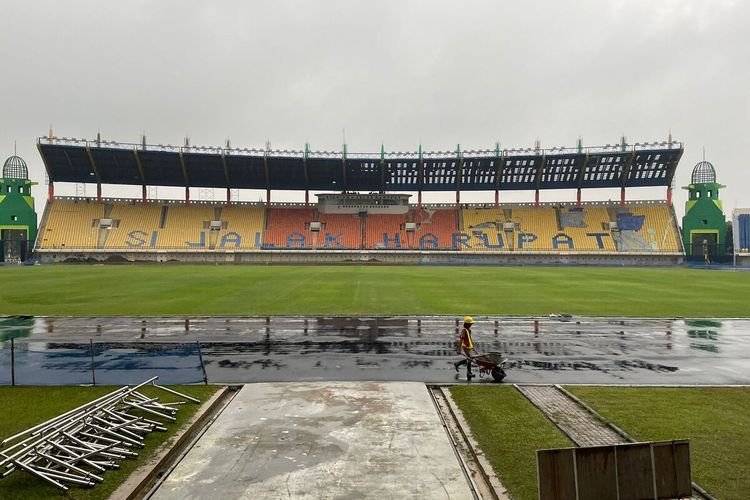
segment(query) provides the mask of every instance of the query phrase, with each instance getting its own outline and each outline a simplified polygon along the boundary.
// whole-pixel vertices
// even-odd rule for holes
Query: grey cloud
[[[52,123],[58,135],[93,137],[99,129],[106,138],[135,142],[142,131],[155,143],[178,143],[189,133],[194,143],[218,145],[229,136],[235,145],[260,146],[268,138],[274,146],[301,148],[306,140],[318,149],[340,149],[343,128],[351,151],[377,151],[381,141],[391,150],[414,150],[420,142],[428,149],[491,147],[498,140],[508,147],[530,146],[538,137],[544,146],[573,145],[580,135],[588,145],[613,143],[624,133],[631,141],[664,140],[670,131],[687,146],[676,180],[677,188],[688,183],[691,166],[701,158],[703,145],[728,189],[722,194],[727,209],[750,204],[750,174],[744,166],[743,148],[750,123],[750,41],[747,34],[750,6],[747,2],[691,1],[587,1],[577,2],[309,1],[219,2],[5,1],[0,22],[0,59],[4,69],[0,84],[0,153],[10,154],[15,139],[36,181],[43,182],[44,172],[33,142]],[[663,197],[661,189],[631,193],[640,197]],[[611,192],[587,193],[587,199],[615,197]],[[491,199],[491,194],[466,194],[467,199]],[[532,193],[518,193],[510,198],[531,199]],[[549,200],[571,193],[544,193]],[[676,193],[678,207],[685,198]]]

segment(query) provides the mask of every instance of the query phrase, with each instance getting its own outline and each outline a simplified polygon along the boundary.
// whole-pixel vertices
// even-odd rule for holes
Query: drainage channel
[[[443,386],[428,385],[428,390],[446,432],[475,499],[480,500],[505,500],[509,498],[505,493],[504,489],[489,468],[489,464],[484,461],[476,454],[470,438],[462,424],[463,419],[458,416],[450,398],[443,390]]]

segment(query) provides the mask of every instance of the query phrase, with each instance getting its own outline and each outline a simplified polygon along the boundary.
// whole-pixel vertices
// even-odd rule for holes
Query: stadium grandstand
[[[672,180],[684,148],[677,142],[608,145],[603,147],[538,149],[464,151],[397,153],[359,154],[323,152],[267,150],[163,146],[132,144],[50,137],[39,138],[37,145],[49,177],[49,195],[34,247],[44,261],[89,260],[147,260],[259,262],[265,261],[372,260],[415,262],[566,262],[679,263],[685,254],[672,203]],[[56,197],[53,190],[58,183],[97,184],[97,197]],[[666,199],[655,201],[628,201],[626,189],[662,185],[666,190]],[[143,196],[137,199],[103,198],[102,185],[141,185]],[[621,195],[617,202],[581,202],[582,189],[619,188]],[[184,200],[149,199],[147,186],[184,187]],[[540,202],[540,190],[576,189],[576,199],[566,203]],[[225,201],[190,200],[190,187],[227,190]],[[265,189],[266,202],[250,203],[231,199],[233,189]],[[272,203],[273,190],[304,190],[306,203]],[[423,191],[455,191],[455,204],[422,204]],[[494,191],[494,204],[462,204],[462,191]],[[502,191],[533,190],[533,203],[500,203]],[[327,191],[311,203],[309,191]]]

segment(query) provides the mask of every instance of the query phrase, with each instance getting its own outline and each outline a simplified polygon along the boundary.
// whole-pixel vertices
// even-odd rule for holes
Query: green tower
[[[2,178],[0,178],[0,249],[0,261],[23,261],[27,259],[35,241],[37,230],[37,215],[34,208],[34,201],[31,195],[31,186],[37,184],[28,180],[28,168],[23,159],[15,155],[8,158],[3,165]]]
[[[685,251],[688,256],[723,256],[726,248],[726,222],[722,204],[719,198],[719,190],[727,186],[716,183],[716,175],[713,165],[706,161],[701,161],[693,169],[690,185],[683,188],[689,191],[689,197],[685,207],[685,215],[683,219],[683,239]]]

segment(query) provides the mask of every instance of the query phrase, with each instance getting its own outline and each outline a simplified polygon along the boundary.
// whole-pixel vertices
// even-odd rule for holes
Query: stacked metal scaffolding
[[[107,470],[119,468],[118,460],[137,457],[136,449],[143,448],[145,436],[154,431],[166,431],[165,422],[176,422],[175,415],[180,405],[190,402],[201,403],[196,399],[157,384],[157,376],[135,386],[125,386],[97,399],[8,438],[1,443],[4,448],[0,453],[0,468],[4,468],[0,478],[6,477],[18,470],[27,472],[66,492],[70,485],[82,487],[92,487],[105,480],[101,475]],[[161,404],[158,397],[148,397],[139,391],[148,384],[185,400]]]

